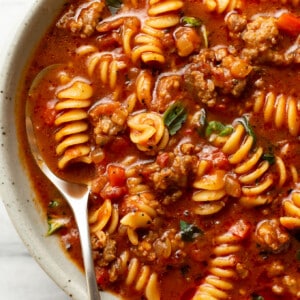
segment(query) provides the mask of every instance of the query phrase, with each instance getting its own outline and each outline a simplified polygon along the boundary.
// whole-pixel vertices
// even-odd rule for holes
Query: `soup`
[[[173,300],[226,299],[300,299],[300,246],[299,242],[300,212],[299,157],[300,107],[299,62],[300,4],[296,1],[274,1],[168,0],[130,1],[74,0],[66,3],[61,12],[38,46],[27,69],[23,95],[18,101],[19,138],[25,149],[24,108],[28,102],[38,144],[48,165],[59,176],[71,181],[84,182],[92,185],[89,200],[89,220],[95,270],[99,289],[110,291],[125,299]],[[71,211],[61,196],[44,177],[39,175],[29,153],[24,154],[41,204],[44,208],[49,226],[48,234],[58,234],[65,250],[78,265],[82,265],[77,229]]]

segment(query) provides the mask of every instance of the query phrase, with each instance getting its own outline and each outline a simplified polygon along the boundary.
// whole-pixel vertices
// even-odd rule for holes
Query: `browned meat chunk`
[[[216,105],[218,94],[225,95],[231,95],[235,97],[239,97],[245,89],[248,75],[252,72],[252,67],[244,60],[229,53],[226,48],[216,49],[217,50],[209,49],[205,49],[200,51],[199,55],[195,56],[192,63],[190,65],[186,70],[184,76],[186,89],[194,95],[200,102],[212,107]]]
[[[99,103],[99,104],[92,108],[89,114],[92,123],[94,127],[94,139],[96,144],[102,146],[108,143],[117,136],[118,132],[124,131],[127,126],[126,120],[127,122],[128,111],[117,102],[108,101],[108,102]]]
[[[259,223],[256,228],[255,237],[257,241],[257,242],[261,247],[263,251],[269,251],[274,253],[278,253],[283,251],[288,247],[290,240],[289,234],[282,228],[280,226],[279,221],[274,219],[275,220],[265,220]]]
[[[78,35],[83,38],[89,36],[94,32],[97,25],[100,19],[105,6],[105,1],[99,0],[92,0],[82,2],[78,7],[70,4],[70,9],[61,17],[57,23],[57,27],[69,30],[74,34]]]
[[[116,260],[116,241],[110,238],[109,238],[108,234],[101,231],[96,234],[92,234],[91,237],[91,243],[93,252],[93,256],[99,266],[106,266],[111,262],[115,260]]]
[[[242,34],[242,38],[245,42],[247,48],[255,49],[259,52],[262,52],[268,49],[273,47],[278,42],[279,34],[278,27],[277,29],[276,19],[271,17],[259,17],[253,21],[247,24],[247,28]]]
[[[166,76],[161,78],[158,83],[156,88],[155,89],[155,96],[152,101],[151,103],[151,107],[154,111],[163,112],[165,111],[171,102],[178,100],[178,95],[180,96],[182,94],[181,87],[182,80],[180,76],[176,75],[172,75],[170,76]]]
[[[141,172],[144,176],[146,183],[158,190],[166,192],[168,195],[165,200],[164,203],[175,201],[182,195],[182,189],[187,187],[192,182],[197,170],[198,159],[196,155],[181,152],[176,154],[172,153],[161,153],[158,157],[156,162],[147,165],[141,166]],[[182,149],[189,148],[182,145]]]
[[[233,33],[240,33],[246,29],[247,24],[247,20],[245,16],[237,14],[238,13],[232,13],[230,14],[229,14],[225,21],[227,25],[230,32]]]

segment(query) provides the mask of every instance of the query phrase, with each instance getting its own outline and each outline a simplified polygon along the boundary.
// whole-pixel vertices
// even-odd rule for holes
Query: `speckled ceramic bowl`
[[[15,100],[22,78],[22,74],[27,62],[37,43],[47,28],[51,23],[64,2],[63,0],[39,0],[34,2],[28,14],[14,39],[9,51],[4,61],[4,67],[1,71],[0,88],[0,162],[0,192],[10,217],[21,238],[31,254],[50,277],[69,295],[74,299],[82,300],[87,299],[86,287],[84,275],[67,257],[61,249],[57,237],[46,237],[47,226],[40,209],[38,205],[35,201],[35,195],[24,165],[21,160],[19,154],[19,146],[16,134],[15,117],[14,113],[15,109]],[[116,299],[113,295],[105,294],[101,294],[103,300],[109,300]]]

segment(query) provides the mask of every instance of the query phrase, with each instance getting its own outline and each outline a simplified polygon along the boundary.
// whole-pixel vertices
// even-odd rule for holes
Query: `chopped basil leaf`
[[[264,153],[262,157],[262,160],[264,160],[268,161],[270,165],[273,165],[275,162],[275,158],[274,154],[270,153]]]
[[[180,220],[180,230],[181,238],[183,241],[190,242],[194,241],[197,237],[203,235],[203,231],[196,226],[192,224],[190,224],[182,220]]]
[[[248,116],[242,116],[242,117],[236,120],[236,121],[240,123],[244,126],[245,130],[253,139],[254,143],[256,142],[256,137],[253,129],[249,123],[249,119]]]
[[[212,121],[210,122],[209,122],[207,127],[205,133],[206,136],[210,136],[213,132],[215,132],[220,136],[225,136],[230,135],[233,131],[233,127],[230,125],[225,125],[222,123],[218,121]]]
[[[182,16],[181,23],[184,25],[190,27],[198,27],[202,25],[202,21],[198,18],[194,17],[184,16],[183,18]]]
[[[123,1],[117,0],[106,0],[106,3],[110,11],[113,15],[117,13],[117,11],[121,8],[122,2]]]
[[[63,227],[69,222],[69,218],[65,218],[54,216],[48,216],[47,220],[48,226],[47,234],[48,236],[53,234],[54,233],[59,229]]]
[[[174,103],[165,111],[165,112],[163,116],[164,123],[167,127],[169,131],[169,134],[172,136],[176,134],[178,130],[180,130],[187,117],[187,113],[186,109],[182,103],[178,101]]]

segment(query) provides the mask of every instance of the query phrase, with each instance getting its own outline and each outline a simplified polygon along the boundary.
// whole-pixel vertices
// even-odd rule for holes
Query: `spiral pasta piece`
[[[150,107],[150,104],[152,100],[152,95],[154,83],[153,77],[149,71],[145,70],[144,70],[139,73],[139,74],[136,80],[136,95],[137,99],[141,104],[147,106],[145,107]]]
[[[139,241],[138,240],[138,236],[136,232],[136,229],[141,228],[149,228],[152,222],[152,219],[147,213],[138,211],[139,212],[130,212],[125,215],[120,221],[121,224],[127,227],[127,231],[128,237],[130,241],[133,245],[137,245]]]
[[[252,149],[254,145],[254,137],[246,133],[244,126],[239,122],[234,128],[232,134],[225,138],[218,138],[212,143],[222,148],[222,152],[228,155],[228,159],[231,164],[235,166],[234,171],[239,176],[238,178],[242,186],[242,196],[239,200],[247,206],[253,206],[265,204],[271,199],[267,195],[266,197],[262,196],[268,189],[274,185],[274,180],[270,173],[270,164],[267,160],[263,160],[263,147],[258,147],[253,151]]]
[[[241,238],[228,231],[215,239],[215,246],[212,252],[215,257],[211,259],[209,263],[208,274],[203,281],[199,286],[192,300],[221,299],[228,299],[229,293],[234,287],[233,281],[237,276],[236,270],[236,266],[238,262],[237,253],[243,249],[240,245]]]
[[[135,144],[140,151],[146,152],[150,154],[156,153],[157,151],[165,148],[169,140],[169,135],[168,131],[164,125],[163,119],[159,114],[152,112],[142,112],[144,113],[139,113],[133,116],[128,119],[127,123],[130,129],[130,137],[131,141]]]
[[[127,234],[130,241],[133,245],[137,245],[139,243],[138,236],[135,229],[142,228],[148,228],[151,226],[153,219],[158,215],[156,210],[158,206],[158,202],[154,199],[154,195],[149,192],[145,191],[143,192],[138,192],[134,194],[128,196],[124,201],[126,202],[127,206],[132,208],[132,211],[128,212],[121,220],[120,223],[127,228]]]
[[[276,156],[275,158],[275,162],[277,169],[279,178],[278,179],[278,186],[281,187],[288,181],[289,177],[291,177],[291,180],[295,185],[298,181],[298,172],[296,168],[293,164],[286,166],[286,164],[280,156]]]
[[[201,174],[200,176],[198,175],[194,181],[193,186],[196,190],[192,196],[192,200],[200,204],[194,211],[197,215],[210,215],[219,212],[225,205],[224,199],[227,195],[225,188],[225,170],[215,170],[207,174],[202,175],[205,170],[204,170],[207,166],[207,161],[202,160],[204,161],[200,161],[198,168],[198,174]]]
[[[217,144],[222,147],[223,152],[229,155],[228,159],[231,164],[235,165],[234,172],[239,176],[239,180],[242,185],[242,195],[240,199],[241,204],[248,207],[252,207],[266,204],[272,201],[271,197],[265,193],[274,183],[273,176],[269,175],[270,163],[267,161],[262,159],[263,155],[263,148],[259,147],[252,151],[251,150],[254,143],[253,137],[245,134],[244,127],[239,123],[230,137],[224,140],[221,140],[222,144],[218,140]]]
[[[125,82],[125,71],[127,67],[126,59],[122,56],[106,52],[99,52],[95,46],[89,45],[84,45],[76,48],[76,54],[85,59],[85,64],[87,68],[87,73],[90,78],[94,80],[96,78],[105,86],[109,87],[113,92],[113,99],[117,100],[120,93],[124,82]]]
[[[101,234],[102,231],[104,231],[110,234],[111,234],[116,231],[117,228],[119,224],[119,217],[118,206],[113,204],[112,204],[110,199],[106,199],[98,209],[93,212],[92,211],[89,215],[89,219],[90,229],[91,233],[95,233],[97,235]]]
[[[130,258],[129,251],[125,251],[121,253],[121,254],[118,260],[118,270],[119,274],[125,276],[125,285],[132,287],[137,291],[141,293],[149,300],[160,300],[160,295],[158,277],[157,273],[153,272],[149,265],[144,265],[136,258]]]
[[[138,18],[134,16],[129,16],[131,17],[123,17],[111,20],[112,21],[108,21],[100,22],[97,26],[97,31],[100,33],[106,33],[114,31],[114,33],[118,32],[119,38],[125,54],[130,57],[132,49],[132,46],[133,40],[135,36],[140,30],[141,23],[139,19],[140,18]],[[135,4],[134,7],[136,6]]]
[[[174,0],[160,1],[149,1],[148,16],[145,21],[141,29],[141,32],[135,36],[134,41],[134,45],[131,57],[133,62],[136,63],[141,60],[145,63],[151,63],[155,62],[160,64],[164,64],[166,60],[163,48],[162,39],[164,36],[164,30],[178,25],[180,21],[180,17],[179,13],[184,3],[183,1]]]
[[[241,9],[244,5],[245,4],[243,0],[203,0],[203,2],[206,7],[208,11],[212,12],[216,12],[220,14],[226,12],[228,12],[235,9]]]
[[[57,97],[59,100],[55,106],[55,110],[59,113],[56,118],[54,124],[59,128],[55,135],[55,141],[58,143],[56,147],[56,152],[60,157],[58,163],[58,167],[61,169],[65,168],[70,162],[78,162],[91,163],[91,159],[89,155],[91,150],[88,144],[89,141],[87,117],[88,119],[87,110],[91,104],[90,98],[92,97],[93,91],[92,87],[87,83],[77,79],[71,83],[71,85],[61,90],[57,93]]]
[[[300,129],[300,122],[298,102],[294,97],[281,94],[278,95],[273,92],[266,93],[259,91],[254,95],[255,99],[254,105],[254,109],[253,109],[255,113],[263,113],[264,123],[274,123],[275,127],[279,129],[285,127],[288,129],[289,133],[293,136],[298,136]]]
[[[284,199],[282,203],[285,216],[280,217],[280,221],[281,225],[288,229],[299,229],[300,227],[300,193],[297,189],[297,191],[293,191],[291,195],[288,198]]]
[[[118,74],[120,70],[124,70],[127,66],[124,61],[120,60],[113,56],[114,55],[98,52],[88,57],[87,62],[87,69],[89,76],[93,77],[92,76],[97,69],[99,76],[102,83],[109,86],[113,90],[117,87]]]

